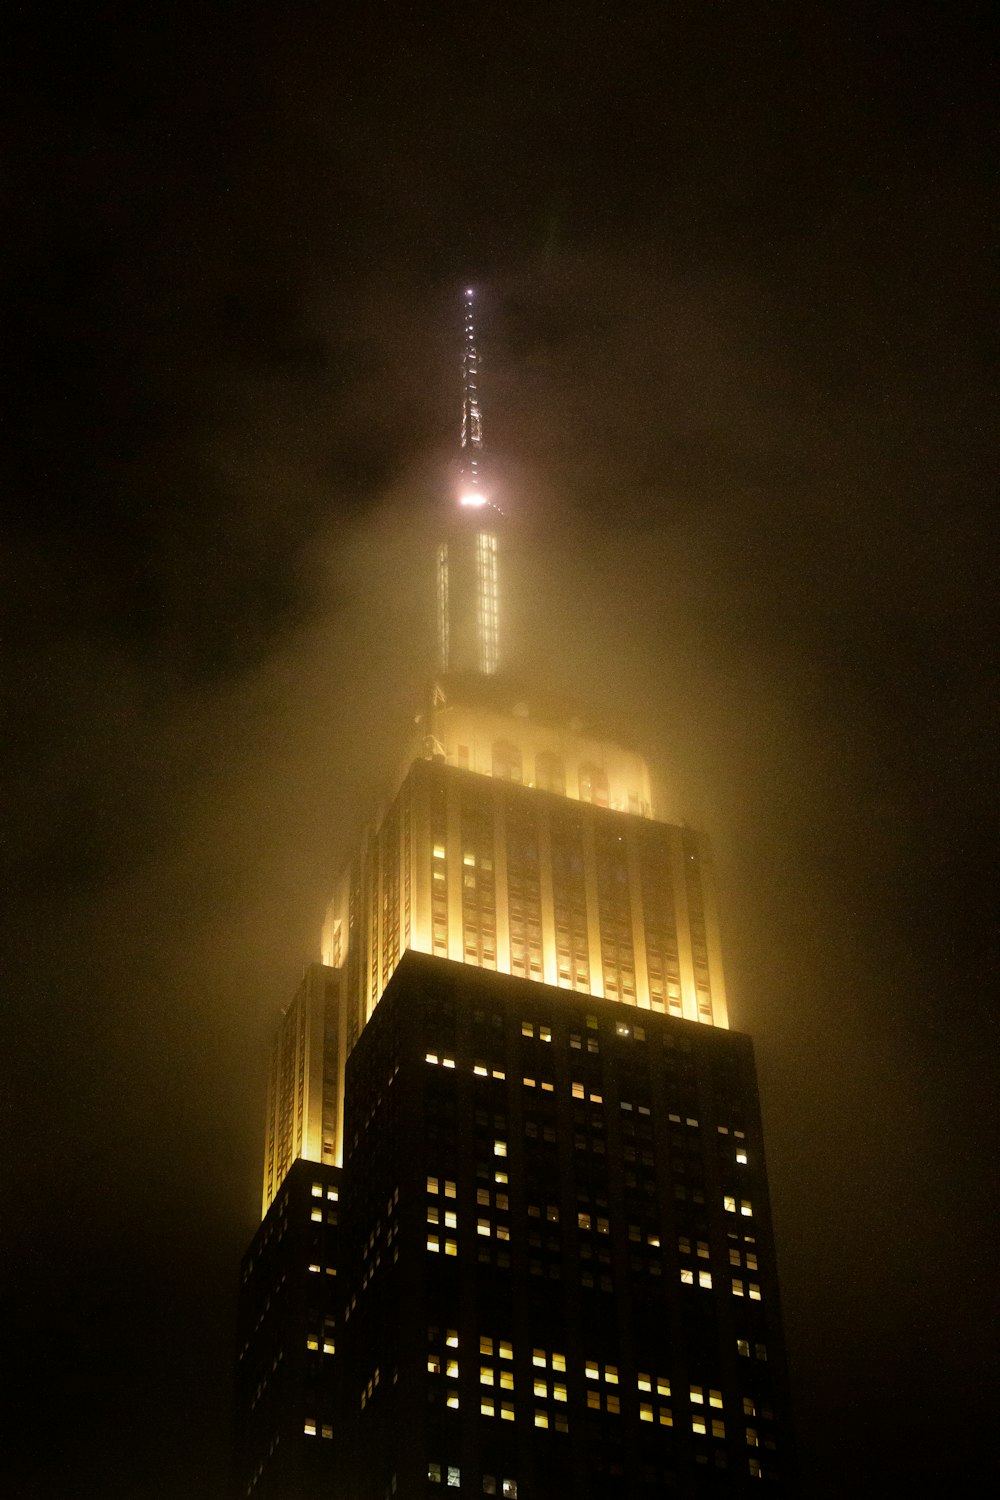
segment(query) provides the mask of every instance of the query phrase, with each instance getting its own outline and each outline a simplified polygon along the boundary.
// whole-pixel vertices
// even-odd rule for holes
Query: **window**
[[[304,1424],[304,1434],[306,1435],[315,1436],[317,1429],[315,1420],[311,1418],[306,1418]]]
[[[429,1482],[440,1484],[442,1476],[441,1471],[441,1464],[429,1461],[427,1476]]]
[[[495,778],[510,780],[518,783],[522,782],[522,759],[520,749],[511,742],[502,739],[494,742],[492,749],[492,773]]]
[[[450,1487],[460,1487],[460,1469],[455,1466],[449,1466],[447,1472],[447,1485]]]
[[[580,800],[593,803],[607,808],[609,801],[608,777],[603,769],[592,762],[585,762],[579,766],[579,792]]]

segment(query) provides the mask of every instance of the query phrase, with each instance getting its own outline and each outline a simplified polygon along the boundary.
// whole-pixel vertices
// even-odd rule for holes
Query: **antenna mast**
[[[467,288],[464,299],[465,319],[463,357],[463,396],[461,434],[461,449],[463,496],[463,504],[482,504],[484,499],[480,492],[480,461],[483,451],[482,420],[479,404],[478,383],[478,358],[476,346],[473,312],[473,289]]]

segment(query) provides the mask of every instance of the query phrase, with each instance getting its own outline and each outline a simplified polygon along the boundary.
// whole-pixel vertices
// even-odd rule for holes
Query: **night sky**
[[[459,404],[462,287],[477,287],[490,479],[510,519],[513,607],[533,682],[565,685],[649,750],[667,814],[708,830],[716,853],[732,1022],[755,1038],[806,1496],[900,1493],[920,1477],[961,1491],[992,1442],[995,1281],[987,1223],[995,1207],[995,561],[991,555],[987,6],[795,1],[766,3],[194,5],[21,7],[8,29],[6,111],[4,688],[3,1296],[5,1493],[27,1500],[221,1500],[226,1493],[237,1264],[258,1218],[266,1052],[277,1017],[317,949],[324,903],[391,771],[423,682],[435,507],[447,491]]]

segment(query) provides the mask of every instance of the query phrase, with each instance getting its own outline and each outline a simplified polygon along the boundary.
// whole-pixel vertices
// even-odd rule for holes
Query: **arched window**
[[[494,741],[492,749],[492,773],[494,777],[521,783],[523,779],[522,770],[522,759],[520,749],[511,742],[504,740]]]
[[[535,764],[536,772],[536,785],[538,789],[565,795],[566,789],[565,767],[562,757],[551,752],[541,751],[536,756]]]
[[[604,807],[609,806],[609,790],[607,772],[594,763],[586,762],[579,766],[579,776],[580,800]]]

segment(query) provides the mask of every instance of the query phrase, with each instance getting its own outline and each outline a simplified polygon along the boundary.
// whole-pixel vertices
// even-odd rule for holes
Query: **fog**
[[[457,426],[461,286],[476,285],[490,486],[507,516],[502,611],[510,664],[532,688],[564,687],[649,755],[664,814],[708,831],[715,851],[731,1020],[755,1040],[790,1359],[808,1493],[821,1497],[961,1473],[987,1401],[985,1180],[994,1107],[987,980],[996,972],[988,904],[995,823],[994,612],[985,480],[991,448],[979,330],[985,290],[973,74],[957,107],[931,79],[940,36],[798,23],[791,65],[776,30],[742,63],[733,38],[711,74],[712,30],[681,6],[674,34],[623,23],[608,54],[598,13],[581,15],[548,104],[531,81],[553,61],[541,26],[525,35],[527,83],[498,34],[472,139],[453,139],[446,106],[475,35],[410,34],[408,60],[378,82],[379,36],[255,21],[242,32],[125,31],[55,78],[35,37],[17,103],[20,225],[10,276],[16,394],[5,465],[13,502],[6,554],[5,1193],[15,1442],[5,1459],[16,1495],[220,1496],[225,1492],[237,1266],[258,1214],[266,1052],[277,1017],[318,948],[323,906],[393,772],[429,668],[433,544]],[[615,128],[579,92],[597,80],[629,105]],[[659,82],[665,115],[639,101],[642,80]],[[774,135],[754,85],[778,108],[786,134]]]

